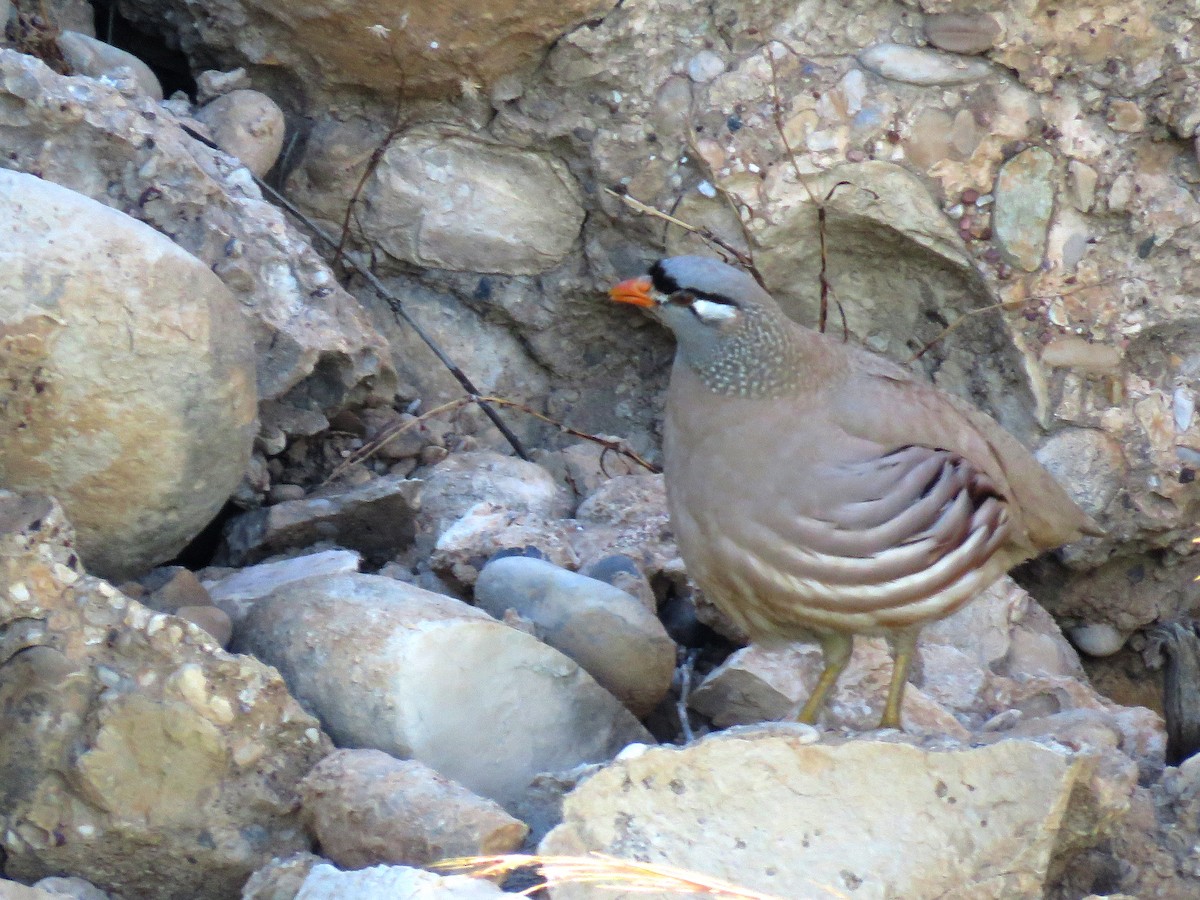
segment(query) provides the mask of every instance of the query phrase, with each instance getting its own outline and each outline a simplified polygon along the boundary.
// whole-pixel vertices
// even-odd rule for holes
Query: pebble
[[[995,188],[995,209],[993,217],[993,229],[997,245],[1008,262],[1026,271],[1035,271],[1040,267],[1045,251],[1047,235],[1054,204],[1054,186],[1051,178],[1055,159],[1047,150],[1037,147],[1024,150],[1008,160],[1000,169]]]
[[[696,83],[703,84],[710,82],[726,71],[726,65],[723,59],[716,53],[710,50],[702,50],[690,59],[687,66],[687,73],[690,79]]]
[[[1090,342],[1081,337],[1068,335],[1055,338],[1043,348],[1041,359],[1044,364],[1054,367],[1070,368],[1085,372],[1102,372],[1115,371],[1120,365],[1122,354],[1117,348],[1106,344]]]
[[[1128,636],[1109,623],[1090,623],[1067,629],[1067,636],[1076,648],[1092,657],[1106,657],[1117,653],[1124,645]]]
[[[396,758],[376,749],[340,749],[321,760],[298,786],[305,821],[320,846],[322,854],[337,865],[351,870],[379,864],[427,865],[444,858],[509,853],[519,848],[528,831],[527,825],[505,812],[498,804],[477,795],[421,762]]]
[[[648,715],[668,691],[674,671],[676,648],[659,619],[633,596],[605,582],[563,569],[546,561],[525,557],[507,557],[495,560],[484,567],[474,588],[477,605],[501,620],[509,609],[534,624],[541,639],[577,662],[638,717]]]
[[[887,79],[922,86],[965,84],[978,81],[993,73],[992,66],[986,61],[958,56],[940,51],[891,43],[881,43],[862,51],[858,56],[858,60],[867,70]]]
[[[985,52],[994,46],[1001,32],[1000,25],[993,16],[985,13],[944,13],[927,15],[924,21],[924,32],[930,43],[943,50],[963,54],[977,54]]]

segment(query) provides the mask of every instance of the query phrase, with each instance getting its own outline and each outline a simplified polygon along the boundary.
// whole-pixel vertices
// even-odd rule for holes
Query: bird
[[[817,640],[823,655],[823,671],[797,719],[814,725],[850,657],[855,635],[885,636],[893,654],[893,671],[879,728],[899,728],[905,687],[921,627],[955,612],[1021,561],[1086,536],[1104,533],[1018,440],[987,414],[878,354],[805,327],[791,319],[749,273],[712,257],[678,256],[658,260],[646,274],[622,281],[608,291],[613,300],[643,309],[674,333],[676,348],[666,397],[663,436],[664,476],[671,524],[689,578],[754,642]]]

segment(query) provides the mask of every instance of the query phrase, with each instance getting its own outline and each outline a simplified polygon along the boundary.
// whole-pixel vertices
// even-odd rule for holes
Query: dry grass
[[[595,853],[584,856],[550,856],[513,854],[488,857],[467,857],[444,860],[432,867],[440,870],[490,879],[501,879],[520,869],[536,868],[545,881],[520,893],[529,895],[546,888],[568,885],[587,885],[604,890],[625,893],[668,894],[715,897],[731,900],[778,900],[783,899],[696,872],[663,864],[645,863]],[[812,896],[846,898],[846,894],[815,884],[813,888],[821,892]]]

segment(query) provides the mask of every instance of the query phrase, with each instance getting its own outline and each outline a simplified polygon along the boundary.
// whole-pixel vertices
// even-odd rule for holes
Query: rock
[[[216,514],[238,484],[248,464],[255,427],[255,383],[249,329],[233,298],[207,266],[146,225],[52,182],[16,172],[0,171],[0,367],[6,399],[0,406],[0,484],[13,489],[51,492],[60,499],[78,530],[79,550],[89,570],[116,579],[131,577],[177,554]]]
[[[357,552],[348,550],[328,550],[273,562],[266,562],[251,566],[202,582],[214,604],[226,613],[235,625],[240,624],[256,601],[291,583],[315,576],[343,574],[358,572],[363,557]]]
[[[520,846],[529,828],[491,801],[478,796],[415,760],[398,760],[378,750],[339,750],[322,760],[301,783],[304,817],[323,852],[335,865],[348,869],[360,869],[379,864],[425,866],[446,858],[493,855],[512,852]]]
[[[259,561],[272,554],[291,548],[301,548],[323,541],[332,541],[343,547],[360,552],[370,561],[381,564],[410,545],[415,533],[415,517],[420,506],[421,483],[398,476],[382,476],[357,487],[329,490],[324,495],[280,503],[246,513],[230,521],[224,530],[228,559],[236,564]]]
[[[329,269],[279,208],[264,200],[240,167],[231,166],[223,154],[204,148],[180,129],[177,119],[147,99],[130,98],[100,81],[59,77],[31,56],[0,49],[0,103],[7,111],[0,133],[0,156],[5,167],[32,173],[140,218],[212,269],[255,323],[259,395],[263,398],[314,398],[329,408],[345,402],[351,394],[390,393],[396,381],[385,342],[357,301],[342,289]]]
[[[269,863],[255,872],[242,888],[240,900],[294,900],[306,878],[316,865],[327,863],[323,858],[311,853],[304,852],[272,859]]]
[[[203,606],[187,606],[181,607],[176,611],[175,615],[203,629],[223,648],[227,648],[232,638],[233,625],[230,617],[223,610],[211,605]]]
[[[345,90],[374,92],[390,103],[398,90],[406,97],[454,98],[463,93],[485,92],[505,75],[521,77],[536,67],[547,49],[564,31],[612,8],[616,0],[535,0],[515,6],[493,0],[483,4],[460,0],[406,9],[405,14],[311,0],[301,10],[283,2],[259,4],[236,1],[222,3],[222,14],[202,13],[184,2],[163,4],[138,1],[126,13],[149,29],[164,27],[167,16],[185,52],[207,59],[215,56],[223,66],[265,66],[287,72],[290,79],[317,91]],[[264,47],[274,48],[266,59]]]
[[[1045,251],[1047,233],[1053,211],[1055,191],[1051,177],[1055,158],[1043,148],[1033,147],[1018,153],[1001,167],[994,189],[996,199],[993,220],[993,230],[997,246],[1006,259],[1023,270],[1031,272],[1040,268]]]
[[[565,165],[549,155],[480,141],[468,135],[447,135],[443,130],[409,132],[391,144],[365,186],[362,226],[372,244],[405,263],[449,269],[508,274],[536,274],[560,263],[576,241],[584,216],[579,189]]]
[[[0,494],[0,623],[10,639],[0,674],[0,705],[7,719],[0,731],[0,764],[7,790],[0,826],[6,874],[30,880],[67,871],[120,895],[183,900],[232,897],[251,872],[273,857],[309,847],[297,814],[296,783],[329,748],[315,721],[290,697],[277,673],[256,660],[224,654],[207,634],[177,618],[155,613],[78,569],[70,529],[60,507],[45,498]],[[36,710],[32,717],[13,718],[17,709]]]
[[[633,560],[645,577],[652,578],[664,572],[678,554],[670,524],[662,475],[625,475],[614,477],[605,482],[578,506],[576,517],[582,528],[574,534],[574,544],[582,568],[589,568],[606,558],[623,557]]]
[[[864,896],[1041,896],[1050,864],[1065,843],[1062,826],[1083,807],[1100,799],[1092,783],[1100,759],[1026,741],[1005,741],[985,748],[928,750],[906,745],[863,740],[834,745],[808,743],[812,736],[794,726],[783,729],[728,732],[683,748],[657,748],[612,764],[583,783],[564,800],[564,821],[541,842],[539,853],[637,855],[638,860],[676,865],[780,897],[811,896],[814,885]],[[588,896],[584,887],[561,887],[554,894],[563,898]],[[1127,795],[1101,801],[1107,813],[1114,814]],[[1080,842],[1100,840],[1094,828],[1081,828]],[[897,823],[918,823],[920,828],[897,828]]]
[[[250,89],[251,81],[245,69],[240,67],[226,72],[211,69],[200,72],[196,77],[196,101],[201,104],[206,104],[220,96],[238,90]]]
[[[658,619],[635,598],[603,582],[571,572],[543,560],[519,557],[498,558],[484,567],[475,586],[475,604],[500,620],[510,610],[534,624],[539,638],[577,662],[639,718],[648,715],[669,690],[675,666],[675,646]]]
[[[627,457],[609,451],[601,445],[588,441],[582,441],[566,446],[562,450],[543,453],[535,457],[538,464],[550,471],[580,499],[593,494],[604,482],[614,477],[625,475],[644,474],[644,470]],[[613,441],[620,440],[612,436]]]
[[[1068,491],[1076,502],[1092,516],[1102,516],[1119,493],[1127,478],[1128,466],[1123,449],[1112,437],[1101,430],[1089,428],[1065,428],[1053,434],[1036,452],[1037,459]]]
[[[905,83],[924,86],[965,84],[980,81],[992,73],[992,66],[986,61],[958,56],[933,50],[890,43],[882,43],[871,47],[858,54],[858,60],[867,70],[885,78]]]
[[[995,17],[986,13],[962,13],[948,12],[925,16],[923,23],[924,32],[930,43],[943,50],[964,54],[980,54],[991,49],[1002,31]]]
[[[141,585],[147,592],[137,598],[144,605],[159,612],[174,613],[181,607],[209,605],[211,597],[196,575],[192,571],[180,566],[169,566],[154,570],[141,580]]]
[[[110,895],[83,879],[73,877],[52,876],[38,880],[33,887],[47,892],[57,898],[71,898],[71,900],[110,900]]]
[[[262,177],[272,168],[283,146],[286,124],[283,112],[275,101],[259,91],[239,89],[216,98],[197,111],[196,118],[211,129],[213,139],[224,151],[237,158],[258,176]]]
[[[431,569],[459,589],[468,589],[475,584],[481,570],[488,561],[498,554],[532,556],[539,560],[546,560],[558,567],[573,568],[579,564],[572,546],[570,529],[562,522],[545,522],[535,517],[513,513],[486,501],[475,505],[460,519],[444,531],[438,540],[430,560]]]
[[[1041,359],[1044,364],[1053,367],[1065,367],[1088,373],[1114,372],[1119,368],[1122,357],[1120,350],[1114,346],[1089,342],[1079,336],[1065,335],[1055,338],[1043,348]]]
[[[19,882],[4,879],[0,879],[0,900],[61,900],[63,895],[37,888],[28,886]],[[5,12],[0,6],[0,13]]]
[[[1106,657],[1117,653],[1124,645],[1128,635],[1107,623],[1090,623],[1069,628],[1066,633],[1073,645],[1081,651],[1093,657]]]
[[[704,50],[692,57],[687,64],[687,73],[689,78],[696,83],[708,83],[723,73],[726,69],[725,63],[720,55],[710,50]]]
[[[442,900],[489,900],[505,896],[501,889],[485,880],[462,875],[442,876],[419,869],[400,866],[378,866],[344,873],[324,863],[314,867],[295,896],[295,900],[419,900],[434,896]]]
[[[313,578],[285,587],[255,605],[239,632],[237,644],[279,668],[295,695],[321,718],[328,731],[340,745],[380,749],[398,757],[417,759],[473,791],[507,806],[520,798],[536,773],[610,758],[625,744],[650,738],[635,719],[576,664],[557,651],[459,601],[386,578],[364,574]],[[479,740],[480,728],[486,728],[488,740]]]
[[[136,56],[86,34],[65,30],[58,37],[58,45],[64,57],[74,72],[98,79],[103,78],[114,81],[121,77],[120,69],[128,69],[134,81],[141,92],[155,101],[161,101],[163,97],[162,87],[152,69]]]
[[[564,490],[557,485],[549,472],[536,464],[489,451],[476,451],[449,456],[424,475],[421,506],[418,522],[420,532],[435,541],[445,530],[478,503],[486,500],[515,513],[524,513],[546,520],[560,518],[568,513],[570,502]]]

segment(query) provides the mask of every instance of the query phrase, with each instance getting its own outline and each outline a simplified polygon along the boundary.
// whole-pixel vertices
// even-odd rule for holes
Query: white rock
[[[726,71],[726,64],[720,55],[711,50],[702,50],[690,59],[687,65],[687,74],[692,81],[703,84],[711,81]]]
[[[69,30],[61,33],[58,38],[58,43],[64,57],[74,71],[95,78],[115,79],[119,74],[118,69],[126,68],[130,71],[141,92],[157,101],[163,100],[163,91],[157,77],[147,64],[132,54],[90,36]]]
[[[279,668],[293,693],[320,718],[339,746],[376,748],[400,757],[417,759],[480,794],[506,805],[520,799],[535,774],[608,759],[629,742],[651,740],[635,718],[573,661],[532,637],[500,623],[465,603],[387,578],[368,575],[315,577],[283,588],[256,604],[239,631],[239,646]]]
[[[0,485],[13,489],[51,492],[61,500],[78,532],[80,553],[90,570],[119,581],[172,557],[212,519],[239,483],[248,464],[255,428],[256,383],[249,325],[227,289],[206,265],[148,226],[84,196],[31,175],[0,170],[0,398]]]
[[[1091,623],[1067,629],[1067,634],[1073,645],[1081,651],[1093,657],[1111,656],[1120,650],[1124,645],[1127,635],[1109,623]]]
[[[440,876],[424,870],[402,866],[378,866],[352,871],[342,871],[326,864],[319,864],[313,867],[294,900],[429,900],[436,897],[440,900],[481,900],[506,896],[500,888],[485,880],[463,876]]]
[[[559,263],[575,243],[584,218],[580,190],[564,164],[544,153],[487,143],[470,136],[415,130],[390,145],[364,190],[363,227],[368,237],[394,258],[418,265],[457,270],[511,274],[536,274]]]
[[[935,50],[891,43],[881,43],[862,51],[858,56],[859,62],[870,71],[885,78],[906,83],[924,86],[962,84],[978,81],[993,73],[993,67],[982,59],[964,57]]]
[[[354,573],[358,571],[362,560],[361,555],[355,551],[336,549],[247,567],[219,578],[201,581],[210,596],[212,603],[224,611],[236,627],[243,620],[255,601],[288,584],[313,576]]]
[[[1083,810],[1100,795],[1090,789],[1097,760],[1026,741],[1005,741],[979,749],[924,750],[908,745],[861,740],[835,746],[807,743],[806,736],[777,729],[757,731],[738,729],[683,748],[657,748],[607,766],[564,798],[564,820],[538,847],[542,854],[626,853],[635,846],[638,860],[678,866],[781,897],[819,896],[819,888],[860,898],[907,897],[1039,897],[1071,801]],[[592,897],[585,886],[556,888],[558,900]],[[1128,806],[1128,783],[1125,796],[1110,798],[1107,807]]]
[[[481,572],[475,586],[476,605],[502,620],[509,609],[535,624],[539,638],[576,661],[638,717],[648,715],[669,690],[675,666],[675,646],[659,619],[634,597],[606,583],[567,570],[543,560],[521,557],[505,557],[489,563]]]
[[[196,119],[210,127],[214,141],[225,151],[238,158],[255,174],[261,177],[269,171],[279,156],[285,136],[286,124],[283,112],[275,101],[261,92],[243,89],[230,92],[211,101],[196,113]]]

